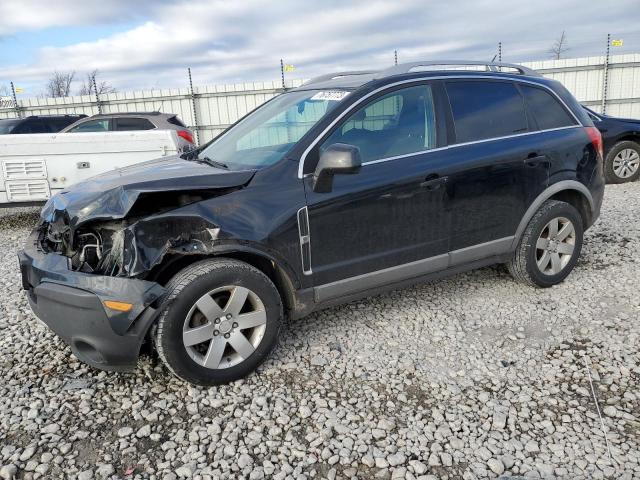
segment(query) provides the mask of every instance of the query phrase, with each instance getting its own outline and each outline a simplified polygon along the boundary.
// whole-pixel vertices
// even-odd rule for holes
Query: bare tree
[[[11,94],[10,88],[6,85],[0,85],[0,97],[10,96]]]
[[[549,50],[548,53],[552,54],[552,58],[556,59],[560,59],[563,53],[569,50],[567,36],[563,30],[561,36],[554,42],[552,46]]]
[[[106,81],[97,81],[98,70],[97,69],[87,74],[86,79],[81,86],[78,92],[79,95],[90,95],[94,93],[94,81],[98,95],[103,94],[112,93],[116,92],[116,89]]]
[[[71,84],[75,76],[75,72],[61,72],[55,71],[49,79],[46,88],[46,95],[49,97],[65,97],[70,95],[71,89]]]

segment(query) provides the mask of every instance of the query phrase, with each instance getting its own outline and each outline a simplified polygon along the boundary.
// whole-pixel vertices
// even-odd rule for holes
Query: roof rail
[[[305,86],[317,83],[342,77],[350,76],[365,75],[373,74],[379,72],[376,70],[356,70],[354,71],[350,71],[336,72],[334,73],[321,75],[313,78],[304,83]]]
[[[542,76],[536,71],[524,66],[509,63],[463,60],[435,60],[433,61],[421,61],[399,64],[389,68],[379,71],[377,78],[379,78],[406,73],[410,73],[413,70],[422,67],[453,67],[452,70],[459,70],[459,67],[472,66],[484,66],[487,72],[500,72],[503,68],[514,69],[521,75]],[[447,68],[432,68],[431,70],[447,70]]]

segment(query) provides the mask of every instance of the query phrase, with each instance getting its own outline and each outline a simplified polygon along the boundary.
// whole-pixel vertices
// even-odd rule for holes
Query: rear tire
[[[611,183],[613,184],[631,182],[637,180],[640,175],[640,144],[632,141],[622,141],[615,144],[606,156],[604,168],[606,183]]]
[[[244,377],[257,368],[276,345],[283,316],[282,303],[278,290],[266,275],[251,265],[233,259],[217,258],[197,262],[181,270],[169,281],[163,301],[164,306],[154,333],[154,342],[159,356],[172,373],[181,379],[191,383],[206,386],[228,383]]]
[[[583,238],[583,226],[582,219],[576,208],[566,202],[546,200],[527,225],[512,259],[507,264],[510,273],[518,282],[539,287],[546,288],[561,282],[567,277],[574,267],[580,255]]]

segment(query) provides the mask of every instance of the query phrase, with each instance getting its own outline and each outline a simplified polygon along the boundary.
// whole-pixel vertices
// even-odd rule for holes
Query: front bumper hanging
[[[30,305],[35,315],[67,343],[76,357],[94,367],[105,370],[125,371],[133,369],[137,362],[141,345],[150,326],[158,314],[157,309],[152,306],[164,293],[166,289],[157,283],[137,279],[105,276],[72,271],[69,267],[69,258],[55,253],[44,253],[38,245],[38,233],[35,229],[28,239],[24,250],[18,253],[23,287],[27,292]],[[131,303],[134,307],[126,313],[109,309],[102,303],[107,300]]]

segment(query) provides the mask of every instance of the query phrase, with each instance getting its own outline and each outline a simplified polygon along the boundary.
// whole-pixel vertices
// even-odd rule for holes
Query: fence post
[[[188,67],[188,73],[190,93],[192,108],[192,112],[194,123],[194,131],[195,135],[196,145],[199,146],[199,129],[196,110],[195,96],[193,87],[191,71],[190,67]]]
[[[96,78],[95,74],[94,76],[93,74],[92,81],[96,100],[96,104],[98,112],[98,114],[102,114],[102,108],[97,89]]]
[[[610,48],[610,43],[611,35],[607,33],[607,42],[605,59],[603,73],[603,86],[602,90],[601,113],[606,115],[606,106],[608,91],[608,74],[609,70]]]
[[[12,96],[14,105],[14,109],[18,118],[21,118],[21,110],[19,106],[18,105],[14,84],[11,80],[10,84],[12,93]]]

